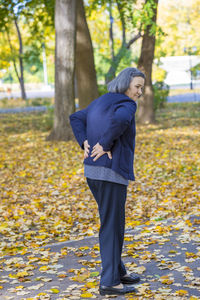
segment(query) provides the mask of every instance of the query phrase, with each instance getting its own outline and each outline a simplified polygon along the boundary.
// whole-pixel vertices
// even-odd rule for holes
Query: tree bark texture
[[[19,58],[20,72],[20,76],[18,76],[19,81],[21,90],[21,95],[22,99],[26,100],[27,99],[25,90],[24,79],[24,75],[23,58],[23,46],[21,34],[16,18],[15,17],[14,21],[17,32],[19,43]]]
[[[79,101],[79,108],[82,109],[88,106],[94,99],[98,97],[98,90],[96,74],[94,62],[93,48],[91,39],[87,23],[84,9],[83,0],[77,0],[77,21],[76,44],[76,76],[77,90],[77,94]]]
[[[62,140],[66,141],[71,139],[73,135],[69,122],[69,115],[74,112],[75,108],[74,99],[74,83],[75,61],[75,49],[76,27],[76,0],[56,0],[55,9],[55,22],[56,38],[55,61],[55,93],[54,116],[54,123],[53,128],[50,134],[47,138],[47,140]]]
[[[153,106],[154,99],[154,95],[152,81],[152,66],[154,58],[155,44],[156,39],[155,36],[150,34],[151,25],[149,25],[146,30],[143,36],[142,42],[141,53],[138,64],[138,68],[145,73],[146,78],[145,82],[144,95],[140,98],[138,108],[138,122],[142,124],[147,124],[154,123],[155,121],[154,104]],[[152,21],[156,24],[157,12],[158,0],[154,0],[155,6],[153,9],[154,15],[153,13]],[[147,4],[148,0],[146,0]]]
[[[112,14],[112,0],[110,0],[109,3],[109,13],[110,23],[109,34],[110,38],[111,54],[112,60],[114,60],[115,54],[114,47],[115,49],[114,45],[114,41],[113,28],[113,19],[114,21]]]

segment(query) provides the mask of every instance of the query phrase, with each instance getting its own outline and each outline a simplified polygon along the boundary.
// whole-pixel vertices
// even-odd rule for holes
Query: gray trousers
[[[100,285],[111,286],[116,285],[120,283],[120,277],[126,274],[126,270],[124,265],[121,259],[121,256],[124,238],[125,222],[125,206],[127,191],[127,186],[122,184],[100,180],[91,179],[87,178],[87,182],[90,189],[97,203],[99,212],[101,227],[100,225],[99,237],[100,251],[102,266]]]

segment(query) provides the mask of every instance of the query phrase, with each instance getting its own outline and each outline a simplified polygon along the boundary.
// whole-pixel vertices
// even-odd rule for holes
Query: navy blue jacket
[[[84,159],[84,163],[87,164],[97,166],[102,166],[110,168],[124,177],[130,180],[135,180],[133,166],[134,161],[135,139],[136,132],[135,127],[135,114],[137,107],[137,103],[124,94],[116,93],[108,93],[91,102],[87,108],[78,111],[70,115],[70,123],[75,137],[82,149],[84,149],[83,143],[87,139],[90,146],[90,152],[88,158]],[[94,157],[90,157],[93,146],[98,142],[102,146],[104,151],[111,151],[112,159],[109,159],[108,155],[104,154],[94,162]]]

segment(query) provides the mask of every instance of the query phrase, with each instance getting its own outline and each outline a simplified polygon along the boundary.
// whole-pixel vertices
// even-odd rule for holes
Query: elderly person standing
[[[137,107],[136,100],[141,96],[144,85],[145,77],[141,71],[135,68],[126,68],[113,80],[108,85],[109,92],[95,100],[86,108],[76,112],[70,116],[70,122],[75,136],[79,144],[84,151],[84,174],[87,180],[88,185],[97,203],[98,207],[101,224],[99,234],[100,252],[102,265],[102,269],[99,290],[101,295],[113,295],[130,293],[136,291],[134,287],[125,285],[139,282],[140,278],[137,274],[127,274],[124,264],[121,259],[122,248],[124,239],[125,221],[125,205],[127,192],[127,188],[129,180],[135,180],[133,168],[135,143],[135,114]]]

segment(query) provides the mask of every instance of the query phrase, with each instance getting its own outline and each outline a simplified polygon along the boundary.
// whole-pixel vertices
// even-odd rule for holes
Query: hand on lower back
[[[91,154],[91,157],[94,157],[93,161],[95,161],[100,157],[106,153],[107,153],[107,154],[110,160],[111,158],[112,160],[112,155],[110,151],[104,151],[102,146],[98,143],[93,147]]]
[[[88,143],[88,140],[85,140],[84,143],[84,159],[86,159],[87,158],[89,154],[89,150],[90,146]]]

